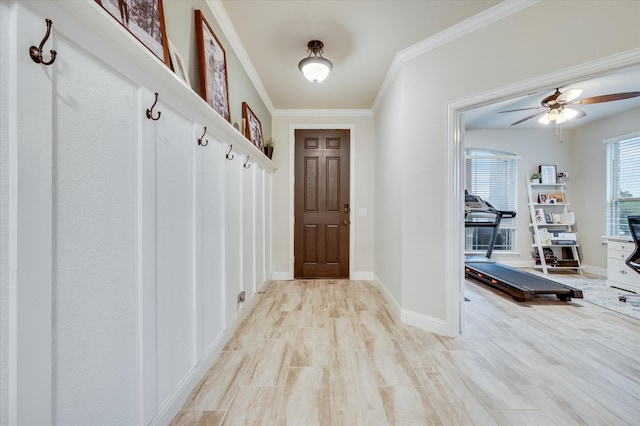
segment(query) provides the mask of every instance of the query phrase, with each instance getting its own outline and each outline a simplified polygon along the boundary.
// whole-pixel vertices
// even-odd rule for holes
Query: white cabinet
[[[528,192],[528,203],[531,221],[530,227],[533,241],[532,245],[535,268],[540,269],[546,274],[551,271],[561,270],[582,273],[583,268],[580,261],[578,236],[574,229],[575,221],[575,214],[570,211],[565,192],[566,183],[548,184],[533,183],[528,180],[527,184]]]
[[[627,258],[631,255],[635,248],[633,241],[626,239],[622,239],[608,238],[607,280],[606,282],[607,286],[619,288],[635,292],[640,294],[640,274],[627,266],[625,262]]]

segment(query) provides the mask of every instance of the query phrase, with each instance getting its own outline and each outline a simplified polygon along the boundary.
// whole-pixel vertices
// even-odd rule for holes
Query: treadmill
[[[522,302],[535,299],[536,295],[551,294],[563,301],[569,301],[573,298],[583,298],[582,290],[553,281],[521,270],[497,263],[491,259],[491,257],[496,240],[500,223],[503,218],[512,218],[516,216],[516,212],[499,210],[478,196],[469,194],[465,189],[465,227],[487,228],[491,230],[489,238],[487,251],[485,256],[471,257],[465,257],[465,276],[471,279],[490,286],[511,296],[515,301]]]

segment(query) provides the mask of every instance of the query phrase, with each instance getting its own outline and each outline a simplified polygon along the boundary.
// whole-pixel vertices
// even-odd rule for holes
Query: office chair
[[[625,263],[631,268],[640,274],[640,216],[629,216],[627,217],[629,228],[635,244],[635,249],[633,253],[626,259]]]

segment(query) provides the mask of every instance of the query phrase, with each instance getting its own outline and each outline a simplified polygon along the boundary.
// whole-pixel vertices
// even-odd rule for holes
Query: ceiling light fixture
[[[327,77],[333,66],[331,62],[322,56],[324,43],[322,41],[316,40],[310,40],[307,45],[309,54],[309,56],[301,60],[298,65],[299,69],[308,80],[314,83],[322,82]]]

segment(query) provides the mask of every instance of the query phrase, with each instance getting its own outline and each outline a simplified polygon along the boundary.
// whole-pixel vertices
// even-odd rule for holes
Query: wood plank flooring
[[[380,289],[364,280],[271,281],[219,358],[174,419],[172,425],[585,425],[640,425],[640,322],[578,299],[568,303],[542,297],[531,303],[517,303],[478,284],[466,283],[466,294],[470,301],[465,303],[466,331],[456,339],[438,336],[401,323],[394,317]]]

